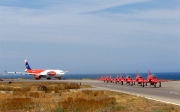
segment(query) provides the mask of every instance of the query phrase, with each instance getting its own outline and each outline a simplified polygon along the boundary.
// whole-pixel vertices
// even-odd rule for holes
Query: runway
[[[71,82],[75,82],[90,85],[97,87],[99,89],[111,90],[114,91],[126,93],[135,95],[148,98],[148,99],[152,99],[164,102],[173,104],[178,105],[180,106],[180,81],[176,81],[166,82],[162,83],[162,87],[160,88],[154,88],[154,86],[149,86],[149,85],[144,87],[144,88],[139,85],[130,86],[125,84],[124,85],[118,84],[109,83],[105,83],[101,81],[95,80],[68,80]],[[67,82],[66,80],[65,82]]]
[[[144,87],[144,88],[139,85],[135,84],[137,85],[130,86],[126,84],[122,85],[121,84],[105,83],[103,81],[93,80],[28,80],[24,79],[22,80],[15,80],[13,81],[31,82],[31,81],[38,82],[70,82],[79,83],[87,85],[90,85],[95,87],[97,87],[93,89],[100,90],[109,90],[126,93],[135,95],[148,98],[149,99],[157,100],[160,101],[173,104],[178,105],[180,106],[180,81],[176,81],[166,82],[162,83],[162,87],[153,88],[155,87],[153,86],[149,86],[149,85]]]

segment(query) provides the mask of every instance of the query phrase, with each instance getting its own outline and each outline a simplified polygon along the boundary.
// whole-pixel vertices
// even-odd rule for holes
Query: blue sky
[[[32,0],[28,1],[20,0],[1,0],[0,3],[0,66],[0,72],[5,69],[9,71],[24,70],[24,59],[28,60],[32,68],[50,69],[60,69],[64,70],[68,69],[70,73],[113,73],[136,72],[137,68],[141,72],[147,72],[148,67],[153,72],[180,72],[180,0]]]

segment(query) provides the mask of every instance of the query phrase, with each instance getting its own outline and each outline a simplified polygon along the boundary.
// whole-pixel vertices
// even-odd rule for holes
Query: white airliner
[[[49,70],[37,69],[31,69],[29,65],[27,60],[25,60],[25,65],[26,69],[25,72],[8,72],[6,73],[19,74],[25,74],[34,75],[34,78],[37,80],[41,79],[39,78],[44,78],[51,79],[52,77],[57,78],[60,80],[63,75],[67,72],[69,71],[66,70],[65,72],[61,70],[53,70],[47,69]]]

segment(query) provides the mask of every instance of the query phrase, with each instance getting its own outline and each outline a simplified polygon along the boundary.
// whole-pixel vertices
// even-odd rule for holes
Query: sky
[[[180,0],[31,0],[27,1],[23,0],[0,0],[0,73],[4,70],[11,71],[21,71],[25,69],[24,64],[24,60],[27,59],[32,69],[54,69],[69,70],[69,74],[79,74],[124,73],[126,72],[133,73],[137,70],[141,73],[147,72],[148,68],[150,68],[151,72],[180,72]]]

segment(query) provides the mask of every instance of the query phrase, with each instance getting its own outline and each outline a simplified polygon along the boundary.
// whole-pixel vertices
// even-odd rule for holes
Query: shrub
[[[115,98],[109,97],[107,97],[103,99],[98,99],[98,100],[93,98],[89,99],[81,98],[77,98],[73,99],[72,97],[68,97],[67,100],[63,101],[58,103],[58,107],[62,109],[60,110],[66,111],[64,112],[69,111],[76,111],[81,112],[88,111],[86,112],[90,111],[89,112],[98,110],[102,108],[106,108],[104,107],[115,105],[116,101]]]
[[[46,85],[39,85],[38,88],[39,91],[46,91],[47,89]]]
[[[28,110],[34,107],[32,100],[29,98],[13,98],[11,99],[6,99],[2,100],[1,104],[0,102],[1,111],[8,110],[16,110],[21,109]]]
[[[38,98],[40,97],[38,96],[40,96],[38,92],[30,92],[29,95],[29,97]]]

